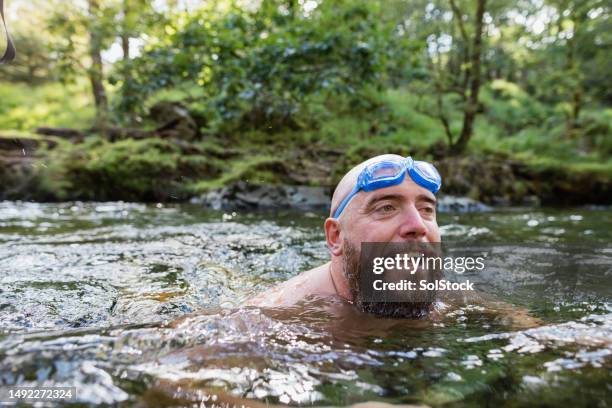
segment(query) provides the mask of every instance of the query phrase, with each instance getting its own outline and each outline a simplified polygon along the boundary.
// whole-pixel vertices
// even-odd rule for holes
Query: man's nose
[[[419,212],[414,206],[409,206],[402,215],[402,222],[399,229],[399,234],[402,240],[421,240],[427,234],[427,229]]]

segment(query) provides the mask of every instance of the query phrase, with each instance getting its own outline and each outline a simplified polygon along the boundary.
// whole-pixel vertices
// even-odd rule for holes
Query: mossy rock
[[[22,158],[8,157],[0,155],[0,200],[40,199],[45,197],[40,197],[35,194],[36,190],[35,186],[37,182],[35,169],[31,158]]]
[[[196,122],[185,107],[179,103],[175,102],[166,102],[162,101],[157,103],[150,108],[150,117],[161,126],[157,132],[164,138],[174,138],[183,140],[192,141],[199,137],[199,128]]]
[[[524,175],[529,181],[531,190],[541,199],[543,204],[550,205],[580,205],[586,203],[608,205],[612,202],[612,178],[605,172],[594,171],[572,168],[527,166],[523,171]]]
[[[521,180],[517,179],[512,162],[505,160],[499,160],[495,157],[485,158],[466,156],[464,157],[450,157],[437,161],[436,165],[441,174],[443,182],[442,191],[446,194],[461,195],[490,204],[505,204],[520,203],[529,192]]]
[[[163,201],[179,200],[188,198],[185,185],[189,179],[201,177],[214,177],[220,173],[219,160],[212,157],[182,154],[180,146],[170,141],[155,138],[140,140],[128,139],[113,143],[97,138],[90,138],[85,143],[54,150],[44,159],[46,166],[39,171],[39,194],[50,196],[57,200],[73,199],[90,200]]]

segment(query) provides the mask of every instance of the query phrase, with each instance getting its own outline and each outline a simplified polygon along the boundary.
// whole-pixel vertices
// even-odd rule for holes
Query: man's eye
[[[396,207],[390,204],[386,204],[379,207],[378,207],[376,211],[380,213],[389,213],[395,211]]]
[[[426,206],[428,207],[423,207],[422,206],[421,211],[427,214],[433,214],[435,211],[434,207]]]

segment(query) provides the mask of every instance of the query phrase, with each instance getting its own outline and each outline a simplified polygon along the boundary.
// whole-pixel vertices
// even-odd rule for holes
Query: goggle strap
[[[345,198],[341,203],[335,212],[333,218],[337,219],[353,197],[360,191],[361,187],[359,181],[356,186],[354,188]]]
[[[360,175],[354,188],[340,204],[334,214],[333,218],[337,219],[354,196],[362,189],[365,191],[371,191],[377,189],[399,184],[405,177],[407,172],[415,183],[430,191],[435,195],[441,187],[440,180],[433,181],[420,174],[417,168],[417,163],[409,155],[405,160],[400,177],[397,176],[386,179],[376,180],[371,180],[368,182],[376,184],[370,184],[361,178],[366,175],[371,177],[370,169],[367,166]],[[377,166],[382,167],[381,163],[377,163]]]
[[[418,171],[413,167],[408,169],[409,174],[415,183],[425,188],[430,191],[434,194],[438,191],[440,186],[436,183],[427,179],[420,175]]]

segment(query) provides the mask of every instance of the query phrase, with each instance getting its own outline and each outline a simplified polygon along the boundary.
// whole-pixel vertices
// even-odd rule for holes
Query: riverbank
[[[94,135],[81,140],[76,140],[6,131],[0,138],[0,199],[44,201],[89,200],[117,200],[151,202],[187,201],[199,198],[199,202],[224,200],[231,207],[233,197],[242,195],[243,201],[256,203],[279,202],[275,196],[298,194],[295,202],[319,204],[327,200],[334,186],[346,171],[355,164],[373,155],[391,152],[432,160],[443,175],[442,194],[467,197],[491,205],[562,205],[609,204],[612,200],[612,167],[606,163],[564,163],[544,158],[534,159],[495,152],[484,155],[467,154],[461,157],[447,156],[439,145],[410,149],[404,145],[373,143],[345,150],[321,143],[305,143],[298,141],[275,142],[263,140],[240,143],[214,138],[193,141],[154,137],[138,140],[129,138],[112,142]]]
[[[210,196],[224,205],[242,207],[234,196],[248,194],[246,208],[261,207],[260,203],[277,202],[281,196],[292,196],[299,185],[298,203],[327,200],[334,186],[348,169],[367,158],[390,152],[434,162],[443,176],[442,195],[466,197],[490,205],[575,205],[612,203],[611,109],[595,106],[584,111],[579,131],[568,134],[558,111],[544,105],[511,83],[497,81],[483,88],[483,108],[474,124],[474,133],[464,153],[452,155],[444,128],[425,106],[435,102],[429,95],[420,95],[405,87],[378,90],[371,87],[352,97],[327,93],[308,99],[303,110],[293,114],[291,123],[270,123],[266,126],[247,115],[235,122],[213,123],[201,115],[198,104],[182,93],[162,93],[148,100],[141,122],[121,126],[112,121],[105,133],[93,128],[93,119],[76,102],[84,90],[55,91],[52,99],[62,98],[51,109],[47,102],[30,100],[27,111],[53,113],[31,117],[21,108],[0,108],[0,169],[0,199],[46,201],[76,200],[158,202],[183,201]],[[462,116],[457,106],[449,104],[450,129],[456,134],[461,126]],[[29,95],[27,89],[5,84],[14,94]],[[61,105],[73,116],[56,114]]]

